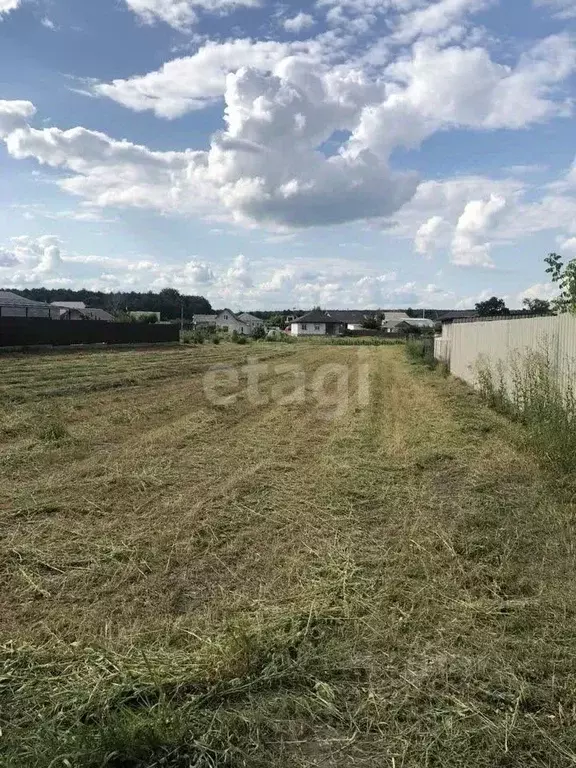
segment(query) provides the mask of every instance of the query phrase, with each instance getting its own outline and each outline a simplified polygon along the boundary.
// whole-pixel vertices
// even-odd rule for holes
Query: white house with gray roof
[[[258,325],[263,325],[262,321],[255,317],[246,313],[238,314],[227,308],[210,315],[194,315],[193,321],[196,328],[216,328],[225,332],[236,332],[241,335],[250,335]]]

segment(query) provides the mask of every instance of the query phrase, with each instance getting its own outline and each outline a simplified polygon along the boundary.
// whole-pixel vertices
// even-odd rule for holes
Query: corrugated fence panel
[[[576,317],[568,314],[552,317],[515,318],[506,320],[493,320],[453,323],[448,334],[444,338],[449,350],[444,350],[438,345],[439,352],[449,358],[451,373],[472,385],[476,385],[478,365],[484,360],[493,371],[501,364],[505,369],[514,356],[525,354],[529,351],[538,352],[546,352],[563,380],[572,379],[576,370]]]
[[[165,324],[118,323],[88,320],[76,321],[62,321],[37,318],[3,317],[0,321],[0,347],[13,347],[43,345],[62,345],[103,343],[112,344],[145,344],[175,342],[179,341],[179,329],[177,325]]]

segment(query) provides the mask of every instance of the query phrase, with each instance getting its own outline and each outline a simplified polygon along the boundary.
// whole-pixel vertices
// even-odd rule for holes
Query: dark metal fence
[[[0,347],[17,347],[41,345],[63,346],[78,344],[139,344],[175,342],[179,341],[179,327],[175,324],[116,323],[112,322],[85,320],[81,322],[63,322],[42,318],[0,317]]]
[[[62,312],[62,308],[41,304],[36,305],[32,304],[14,305],[15,304],[4,305],[0,304],[0,317],[34,318],[53,319],[60,319]]]

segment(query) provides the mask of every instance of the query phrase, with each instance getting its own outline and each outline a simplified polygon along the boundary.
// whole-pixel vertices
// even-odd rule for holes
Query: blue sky
[[[574,127],[576,0],[325,0],[299,4],[247,0],[0,0],[0,285],[155,290],[168,286],[208,296],[214,305],[250,309],[317,305],[337,307],[466,306],[492,294],[503,295],[513,307],[525,296],[551,297],[542,259],[551,250],[576,257],[576,181]]]

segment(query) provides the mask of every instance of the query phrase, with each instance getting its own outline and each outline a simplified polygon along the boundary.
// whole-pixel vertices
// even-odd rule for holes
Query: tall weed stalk
[[[476,369],[477,384],[482,395],[492,407],[525,425],[530,441],[540,456],[567,473],[576,469],[576,392],[573,366],[567,366],[562,372],[554,363],[548,350],[542,349],[521,354],[517,353],[511,355],[507,364],[502,361],[492,367],[486,357],[478,362]]]

